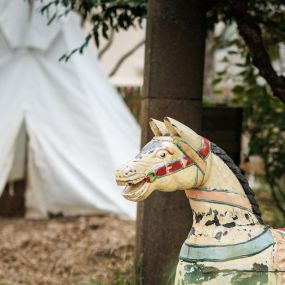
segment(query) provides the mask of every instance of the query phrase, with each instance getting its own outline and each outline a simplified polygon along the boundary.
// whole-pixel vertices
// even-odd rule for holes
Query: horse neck
[[[240,183],[235,175],[230,169],[217,155],[213,154],[212,153],[209,159],[208,164],[208,165],[203,184],[202,183],[201,188],[216,189],[227,189],[230,191],[235,192],[241,195],[246,196],[246,195]]]
[[[241,185],[236,177],[224,162],[216,155],[212,154],[208,161],[208,165],[204,183],[198,188],[185,191],[188,197],[193,211],[193,225],[188,238],[188,242],[198,244],[231,244],[246,241],[257,235],[264,230],[264,226],[259,223],[254,213],[252,213],[251,205]]]

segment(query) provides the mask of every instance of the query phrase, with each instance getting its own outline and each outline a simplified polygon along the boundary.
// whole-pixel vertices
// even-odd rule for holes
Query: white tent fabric
[[[135,204],[124,200],[119,189],[115,184],[114,175],[116,167],[137,153],[139,148],[140,132],[139,127],[122,100],[109,83],[107,78],[100,69],[94,54],[87,50],[83,56],[76,54],[66,63],[57,61],[60,56],[81,44],[85,38],[74,14],[48,26],[46,25],[47,19],[38,12],[40,1],[35,1],[32,9],[28,1],[18,0],[0,0],[0,151],[0,195],[6,183],[13,164],[19,132],[24,123],[28,139],[28,164],[27,168],[28,178],[28,187],[26,197],[27,217],[43,217],[51,213],[62,213],[66,215],[94,214],[104,212],[109,212],[132,218],[135,218]]]

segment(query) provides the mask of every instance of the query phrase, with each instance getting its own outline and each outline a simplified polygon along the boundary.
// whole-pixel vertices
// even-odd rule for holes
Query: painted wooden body
[[[198,272],[219,272],[221,278],[228,278],[220,272],[232,271],[269,272],[285,271],[285,235],[282,231],[273,229],[263,223],[254,195],[247,182],[233,162],[219,147],[198,135],[189,128],[173,119],[167,118],[162,122],[151,120],[150,124],[155,136],[151,142],[145,146],[135,158],[118,169],[116,177],[118,185],[126,185],[123,195],[128,199],[135,201],[144,201],[153,191],[158,190],[168,192],[179,190],[184,190],[193,211],[193,224],[189,234],[181,248],[176,275],[175,285],[191,284],[189,277],[194,275]],[[273,278],[282,280],[282,275],[269,275]]]

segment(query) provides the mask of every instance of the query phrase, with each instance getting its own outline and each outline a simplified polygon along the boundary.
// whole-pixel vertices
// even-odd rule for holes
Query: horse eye
[[[162,158],[165,158],[166,157],[166,153],[165,152],[162,152],[158,155]]]

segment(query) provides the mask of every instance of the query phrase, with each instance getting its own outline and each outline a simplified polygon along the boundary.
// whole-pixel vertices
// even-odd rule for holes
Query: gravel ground
[[[74,285],[113,284],[115,275],[129,275],[131,270],[134,251],[135,225],[133,221],[121,220],[115,217],[109,216],[98,217],[62,218],[46,220],[0,219],[0,285]]]

